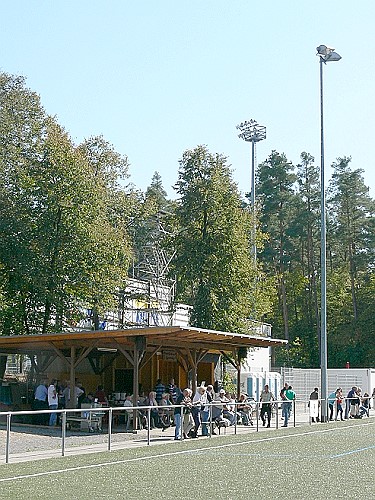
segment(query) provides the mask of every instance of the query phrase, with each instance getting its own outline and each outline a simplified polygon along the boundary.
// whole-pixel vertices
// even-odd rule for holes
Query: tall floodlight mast
[[[327,399],[328,397],[327,376],[328,361],[327,356],[327,326],[326,321],[327,315],[326,298],[327,294],[326,289],[326,214],[325,191],[324,147],[323,109],[323,64],[330,62],[335,62],[340,60],[341,56],[332,49],[324,45],[320,45],[316,50],[319,57],[320,69],[320,113],[321,117],[320,124],[321,165],[320,174],[321,204],[321,313],[320,344],[321,389],[322,406],[321,411],[321,421],[326,423],[328,414]]]
[[[246,141],[252,143],[251,177],[251,203],[253,220],[252,235],[252,249],[254,261],[256,265],[256,221],[255,198],[255,179],[256,157],[256,143],[266,138],[266,127],[258,124],[255,120],[251,119],[251,120],[243,122],[235,127],[241,132],[238,137]]]

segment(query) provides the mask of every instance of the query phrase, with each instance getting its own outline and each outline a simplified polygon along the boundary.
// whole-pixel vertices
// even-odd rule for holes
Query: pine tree
[[[253,290],[255,271],[251,257],[249,236],[251,228],[250,214],[242,208],[241,198],[232,177],[226,158],[219,154],[211,154],[205,146],[198,146],[193,150],[185,151],[180,162],[179,176],[176,187],[179,198],[176,209],[177,233],[175,240],[176,255],[174,261],[175,268],[178,273],[178,290],[180,299],[193,306],[191,321],[194,326],[229,331],[248,331],[248,326],[246,321],[254,307],[254,296],[250,296],[249,291]]]
[[[273,151],[266,161],[259,165],[257,173],[257,189],[259,204],[259,211],[260,229],[266,236],[264,248],[258,255],[264,266],[265,272],[276,276],[279,308],[279,315],[282,319],[282,327],[285,339],[289,340],[289,313],[286,284],[293,246],[292,237],[290,232],[296,200],[293,188],[296,178],[293,165],[287,161],[286,156]],[[277,317],[273,316],[276,320],[276,332],[280,327],[277,322]]]

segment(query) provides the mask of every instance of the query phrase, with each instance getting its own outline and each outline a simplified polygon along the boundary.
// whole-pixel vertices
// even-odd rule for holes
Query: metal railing
[[[69,419],[85,422],[92,422],[92,417],[99,418],[107,417],[107,450],[111,452],[114,416],[121,413],[129,418],[140,416],[146,419],[147,445],[151,445],[151,432],[152,410],[158,410],[158,412],[172,412],[176,414],[175,409],[179,408],[180,412],[178,436],[181,441],[185,439],[183,428],[184,409],[189,408],[190,411],[194,406],[178,405],[168,405],[164,406],[146,406],[98,407],[74,409],[47,410],[28,410],[5,412],[0,412],[0,417],[6,417],[5,463],[9,463],[11,440],[12,417],[19,417],[25,415],[49,415],[53,413],[60,415],[61,423],[61,456],[65,457],[66,449],[66,432]],[[214,416],[214,408],[220,407],[224,408],[229,407],[235,416],[232,425],[225,423],[224,427],[233,427],[235,435],[237,432],[239,411],[238,407],[245,404],[249,406],[250,421],[255,417],[256,425],[248,426],[259,432],[259,422],[261,418],[268,419],[268,412],[262,412],[262,406],[270,405],[271,417],[275,416],[275,429],[280,428],[280,418],[285,420],[286,412],[288,410],[288,419],[294,428],[296,424],[296,405],[301,402],[307,406],[309,401],[296,399],[291,401],[279,400],[273,400],[268,403],[259,401],[229,402],[214,401],[205,405],[209,413],[209,420],[200,422],[201,425],[210,428],[207,436],[212,437],[213,431],[217,425],[217,420]],[[313,401],[318,401],[319,406],[326,403],[329,409],[330,400],[325,401],[320,399]],[[343,406],[347,408],[351,403],[348,398],[343,398]],[[336,400],[335,405],[335,420],[337,420],[338,406]],[[365,414],[370,417],[370,407]],[[278,415],[281,409],[283,416]],[[311,425],[311,415],[308,421]]]

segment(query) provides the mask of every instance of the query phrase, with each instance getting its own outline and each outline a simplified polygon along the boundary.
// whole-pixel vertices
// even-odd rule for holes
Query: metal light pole
[[[321,407],[321,421],[325,423],[328,419],[327,397],[328,398],[328,386],[327,381],[328,377],[327,366],[327,327],[326,320],[327,316],[326,287],[326,213],[324,167],[324,139],[323,116],[323,63],[340,61],[341,57],[333,49],[321,44],[317,49],[317,55],[319,56],[320,70],[320,98],[321,130],[320,138],[321,146],[321,167],[320,171],[321,195],[321,318],[320,341],[321,389],[321,398],[323,399]]]
[[[255,204],[255,170],[256,148],[256,143],[266,138],[266,127],[258,124],[255,120],[251,119],[240,124],[235,127],[241,132],[238,137],[246,141],[252,143],[251,184],[251,203],[253,219],[253,231],[252,235],[253,245],[253,255],[254,261],[256,264],[256,243],[255,239],[256,235]]]

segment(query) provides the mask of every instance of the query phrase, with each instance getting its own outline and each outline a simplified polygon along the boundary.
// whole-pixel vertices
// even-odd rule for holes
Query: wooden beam
[[[96,375],[101,375],[108,367],[112,365],[114,361],[119,354],[115,353],[111,356],[109,356],[109,360],[100,367],[100,360],[104,359],[104,356],[100,355],[101,356],[92,357],[88,356],[87,358],[93,370]]]
[[[227,361],[228,362],[236,369],[237,369],[237,365],[236,364],[233,360],[233,359],[229,357],[227,353],[223,351],[220,351],[220,352],[222,355]]]
[[[180,349],[177,349],[176,352],[177,356],[176,356],[178,363],[182,366],[186,373],[188,373],[189,367],[188,363],[184,357],[184,356]]]
[[[91,358],[89,357],[87,358],[92,369],[95,375],[99,375],[101,374],[100,370],[99,363],[100,360],[97,358]]]
[[[127,351],[116,341],[115,342],[117,348],[125,357],[130,363],[134,368],[134,358],[131,353]]]
[[[209,351],[208,349],[202,349],[199,351],[198,360],[197,362],[200,363],[203,359],[205,356]]]
[[[53,362],[57,357],[57,355],[55,354],[47,356],[46,357],[43,366],[43,371],[46,371]]]
[[[81,363],[83,359],[85,359],[88,355],[93,349],[97,344],[97,342],[92,342],[88,347],[83,349],[79,357],[75,362],[75,368]]]
[[[139,367],[141,371],[144,367],[157,353],[158,352],[160,352],[161,348],[161,346],[158,347],[154,348],[152,352],[151,350],[150,356],[147,356],[146,358],[146,353],[145,351],[145,355],[141,362]]]
[[[197,351],[194,349],[192,352],[192,358],[193,362],[192,367],[192,388],[193,394],[194,396],[197,388],[197,374],[198,360],[197,362],[198,356]]]
[[[69,359],[65,356],[61,350],[56,347],[52,342],[51,344],[50,344],[52,348],[55,352],[55,353],[68,365],[69,369],[71,364]]]

